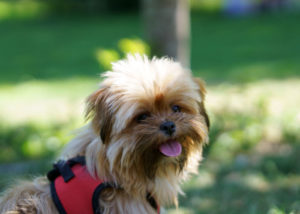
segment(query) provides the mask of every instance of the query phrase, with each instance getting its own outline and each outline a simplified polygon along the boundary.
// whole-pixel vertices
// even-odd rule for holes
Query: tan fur
[[[38,213],[49,214],[54,214],[58,213],[54,205],[50,196],[50,190],[48,181],[45,177],[36,178],[34,181],[22,181],[17,183],[13,188],[9,189],[5,192],[5,195],[1,198],[0,203],[0,213],[11,214],[34,214]]]
[[[104,213],[157,213],[146,200],[146,194],[150,192],[160,206],[173,204],[177,205],[177,196],[181,191],[180,184],[186,180],[191,173],[196,173],[199,162],[202,156],[202,145],[208,141],[208,119],[204,106],[205,87],[201,80],[192,78],[190,71],[183,69],[180,64],[166,58],[160,59],[155,58],[151,60],[144,56],[137,55],[133,56],[129,55],[126,60],[119,61],[113,64],[113,71],[104,74],[104,80],[98,90],[87,98],[87,118],[91,120],[88,125],[81,130],[76,138],[69,143],[63,152],[62,157],[66,159],[79,155],[85,155],[87,167],[91,175],[115,184],[118,188],[107,189],[101,195],[99,200]],[[57,213],[50,197],[49,183],[43,178],[38,178],[34,182],[24,183],[8,190],[0,200],[0,213]],[[182,153],[176,157],[166,157],[159,152],[158,146],[170,139],[174,139],[182,144]],[[176,123],[176,131],[172,138],[165,135],[159,128],[160,124],[167,120]],[[136,121],[141,113],[148,114],[147,118],[141,122]],[[172,112],[171,105],[177,105],[181,107],[181,112]]]

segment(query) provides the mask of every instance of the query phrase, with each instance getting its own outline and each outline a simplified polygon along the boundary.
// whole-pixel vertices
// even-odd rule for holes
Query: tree
[[[143,15],[145,22],[145,28],[148,39],[154,53],[159,56],[168,56],[180,61],[185,67],[190,67],[190,28],[189,5],[188,0],[142,0],[142,7]]]

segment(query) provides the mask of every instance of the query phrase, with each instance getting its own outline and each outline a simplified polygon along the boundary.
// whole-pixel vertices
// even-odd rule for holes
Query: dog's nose
[[[170,136],[174,133],[176,129],[176,124],[175,126],[174,122],[170,121],[165,121],[167,122],[163,122],[160,126],[160,130],[166,134],[166,135]]]

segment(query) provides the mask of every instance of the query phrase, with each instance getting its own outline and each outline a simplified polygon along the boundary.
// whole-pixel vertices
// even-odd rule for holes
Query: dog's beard
[[[189,158],[194,158],[195,155],[201,157],[202,145],[205,141],[207,137],[207,129],[203,117],[182,113],[177,115],[173,116],[173,120],[176,124],[177,129],[174,136],[169,137],[160,132],[157,125],[161,122],[161,118],[153,118],[144,123],[139,124],[137,123],[130,124],[127,128],[112,138],[107,147],[107,152],[106,152],[110,167],[110,171],[118,177],[129,186],[128,184],[132,184],[132,189],[139,190],[146,187],[145,183],[154,182],[155,177],[166,178],[173,176],[178,176],[181,172],[185,170],[189,162]],[[175,157],[170,157],[166,156],[159,151],[159,146],[171,138],[175,140],[181,144],[182,149],[181,154]]]

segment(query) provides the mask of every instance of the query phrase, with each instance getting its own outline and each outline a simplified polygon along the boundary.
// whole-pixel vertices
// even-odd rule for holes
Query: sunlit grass
[[[29,0],[5,1],[1,0],[0,3],[0,20],[11,19],[23,19],[34,18],[42,16],[46,14],[48,10],[47,4],[40,1],[33,0]]]
[[[92,80],[90,79],[79,78],[62,81],[31,81],[13,85],[0,86],[0,94],[1,98],[0,103],[0,118],[7,123],[21,123],[31,121],[36,123],[61,122],[65,122],[72,118],[80,118],[79,116],[83,114],[85,98],[97,88],[100,77],[96,78]]]

